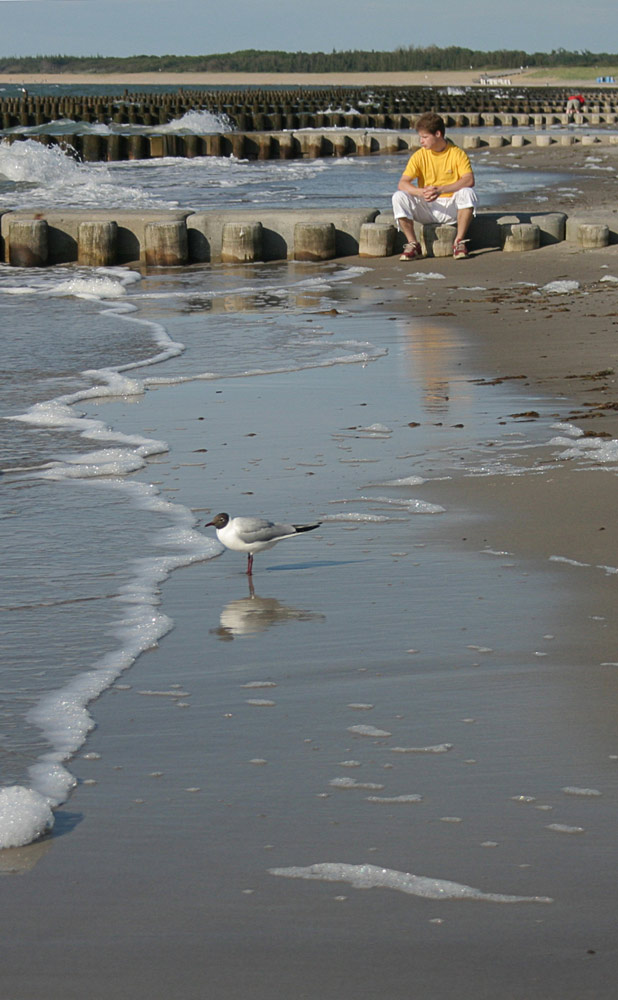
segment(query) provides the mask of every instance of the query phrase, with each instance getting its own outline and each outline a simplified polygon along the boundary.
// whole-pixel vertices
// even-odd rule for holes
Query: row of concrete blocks
[[[71,210],[47,213],[9,212],[0,216],[0,259],[16,267],[36,267],[73,262],[88,266],[107,266],[141,261],[150,266],[183,266],[190,263],[211,262],[240,263],[277,260],[321,261],[346,256],[384,257],[400,252],[404,236],[397,231],[392,214],[363,209],[337,213],[329,210],[314,210],[308,213],[291,210],[272,210],[259,219],[255,211],[156,212],[124,211],[114,213]],[[520,213],[508,216],[481,212],[473,221],[469,234],[471,250],[498,248],[508,252],[527,251],[566,240],[585,250],[618,242],[618,232],[602,220],[572,217],[560,212],[540,214]],[[426,257],[451,256],[454,230],[450,225],[423,225],[418,230]]]
[[[414,129],[419,114],[394,113],[388,114],[364,112],[305,112],[291,111],[285,114],[275,113],[234,113],[230,109],[209,109],[215,114],[225,114],[240,132],[253,132],[291,130],[310,128],[327,129],[335,127],[361,128]],[[452,113],[442,115],[448,128],[509,127],[532,127],[539,128],[569,124],[575,120],[578,124],[596,126],[610,126],[618,123],[618,115],[614,112],[579,112],[576,117],[565,113],[491,113],[474,114]],[[182,113],[171,107],[160,107],[155,114],[128,106],[114,111],[110,114],[86,112],[80,113],[68,111],[66,115],[76,121],[140,125],[154,127],[182,117]],[[64,116],[40,111],[34,115],[22,110],[18,115],[5,111],[0,112],[0,127],[5,130],[19,126],[28,127],[45,125]]]
[[[12,143],[29,138],[46,145],[59,145],[84,162],[156,159],[164,157],[233,156],[239,159],[258,160],[381,155],[389,155],[418,148],[418,137],[415,131],[398,132],[385,130],[372,132],[340,130],[325,132],[311,131],[304,132],[260,133],[215,133],[203,135],[143,134],[126,136],[115,134],[105,136],[94,134],[40,135],[11,134],[3,140]],[[576,135],[572,133],[558,134],[497,134],[486,136],[449,133],[454,142],[466,149],[536,146],[618,144],[618,135],[605,133]]]

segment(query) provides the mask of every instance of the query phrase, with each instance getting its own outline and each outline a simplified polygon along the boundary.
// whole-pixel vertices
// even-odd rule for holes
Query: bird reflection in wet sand
[[[237,637],[256,634],[265,631],[275,625],[281,625],[294,621],[317,621],[326,620],[323,614],[286,606],[273,597],[259,597],[255,592],[252,580],[249,577],[249,596],[229,602],[223,609],[220,616],[220,627],[210,630],[222,640],[231,640]]]

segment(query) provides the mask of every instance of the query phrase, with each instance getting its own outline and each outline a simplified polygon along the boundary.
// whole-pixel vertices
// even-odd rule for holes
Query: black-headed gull
[[[283,539],[294,536],[300,533],[316,529],[322,522],[317,522],[306,524],[278,524],[267,520],[254,517],[231,517],[226,513],[218,513],[206,526],[215,526],[218,539],[227,549],[248,553],[247,575],[252,575],[253,557],[254,553],[269,549]]]

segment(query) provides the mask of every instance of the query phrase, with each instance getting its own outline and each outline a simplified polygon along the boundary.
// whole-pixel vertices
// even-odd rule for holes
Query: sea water
[[[96,399],[140,400],[156,386],[281,375],[334,366],[380,364],[389,351],[370,311],[363,319],[347,319],[335,333],[320,316],[343,306],[360,269],[332,263],[321,268],[283,263],[246,268],[204,267],[145,276],[125,268],[86,269],[75,266],[28,270],[0,266],[0,329],[4,364],[0,383],[3,561],[0,605],[6,621],[4,657],[0,675],[2,693],[0,751],[0,848],[24,844],[43,834],[53,823],[53,809],[67,798],[75,783],[69,764],[94,724],[87,707],[173,626],[162,600],[161,585],[172,571],[220,553],[219,543],[196,530],[196,516],[187,507],[167,499],[139,472],[169,448],[164,435],[136,435],[91,412]],[[355,204],[385,206],[403,165],[401,158],[255,163],[230,160],[173,160],[115,164],[79,164],[55,150],[28,140],[0,148],[0,207],[206,207],[210,205],[321,206]],[[480,474],[512,468],[512,453],[502,462],[472,444],[490,423],[494,429],[499,394],[483,388],[483,408],[469,389],[467,437],[456,431],[450,441],[415,438],[415,451],[431,453],[435,472],[450,476],[465,456],[466,468]],[[419,500],[370,494],[329,513],[353,522],[440,513]],[[480,195],[496,196],[507,175],[478,163]],[[355,436],[388,441],[393,432],[387,424],[368,423],[355,429]],[[416,387],[418,406],[441,407],[428,401],[422,378]]]
[[[31,138],[12,143],[0,141],[0,210],[48,208],[181,208],[194,209],[248,207],[267,208],[354,207],[390,210],[390,199],[407,161],[407,153],[388,156],[327,158],[314,160],[270,161],[250,161],[227,157],[163,158],[135,161],[81,163],[66,155],[59,147],[46,147]],[[518,163],[495,164],[488,150],[469,151],[476,175],[478,193],[484,206],[496,205],[508,193],[529,192],[531,200],[545,201],[547,185],[573,178],[518,168]],[[222,131],[230,127],[208,112],[192,112],[156,131],[195,132]]]

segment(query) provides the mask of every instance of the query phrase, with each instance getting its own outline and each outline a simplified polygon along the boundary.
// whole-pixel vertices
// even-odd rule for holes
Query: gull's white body
[[[251,574],[254,554],[271,548],[283,539],[317,528],[320,522],[302,525],[286,524],[278,524],[264,519],[253,517],[231,517],[225,513],[217,514],[207,526],[215,526],[218,540],[227,548],[234,551],[245,552],[248,556],[248,563],[247,574]]]

